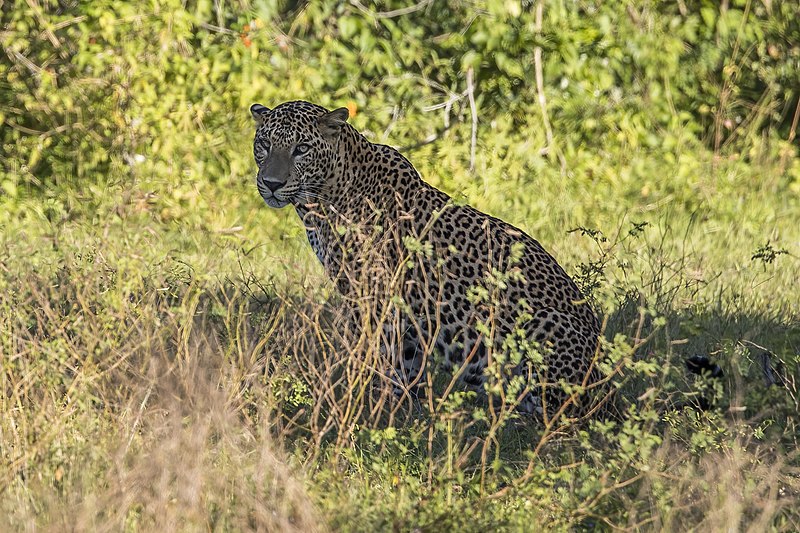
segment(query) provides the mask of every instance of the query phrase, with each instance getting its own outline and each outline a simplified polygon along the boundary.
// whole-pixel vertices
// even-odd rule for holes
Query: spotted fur
[[[270,207],[293,206],[304,223],[311,246],[340,291],[354,300],[372,302],[375,313],[397,319],[383,323],[387,357],[391,357],[402,389],[419,383],[427,358],[439,351],[447,367],[456,368],[465,384],[481,390],[488,377],[486,369],[492,357],[515,346],[535,355],[517,360],[513,373],[526,376],[531,390],[521,396],[520,410],[541,414],[554,412],[566,396],[557,383],[590,384],[598,378],[593,366],[600,330],[597,318],[574,282],[537,241],[508,223],[453,201],[447,194],[421,180],[413,165],[393,147],[371,143],[346,122],[349,113],[343,108],[331,112],[308,102],[294,101],[269,109],[257,103],[250,108],[257,125],[253,151],[259,168],[256,183],[260,194]]]

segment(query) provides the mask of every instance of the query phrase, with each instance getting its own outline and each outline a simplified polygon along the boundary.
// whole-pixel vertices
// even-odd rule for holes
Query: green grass
[[[548,164],[535,173],[517,171],[487,145],[474,176],[447,159],[444,146],[426,146],[410,153],[429,180],[528,230],[588,284],[608,323],[606,335],[625,362],[615,418],[555,431],[519,421],[477,422],[471,414],[486,407],[458,390],[442,405],[421,400],[401,406],[392,419],[376,403],[356,357],[337,333],[335,300],[291,210],[273,211],[261,205],[248,175],[232,176],[228,187],[198,181],[179,189],[145,176],[113,179],[97,191],[65,187],[5,202],[0,241],[6,253],[0,263],[0,339],[3,395],[0,407],[0,513],[3,529],[178,530],[461,530],[597,529],[796,530],[800,525],[797,374],[800,337],[797,282],[800,205],[796,162],[765,155],[761,161],[715,158],[698,147],[670,165],[671,152],[632,152],[623,159],[582,154],[568,175]],[[682,360],[693,354],[706,354],[723,367],[726,376],[716,383],[687,376]],[[758,345],[772,351],[771,366],[786,379],[786,387],[765,385]],[[704,413],[685,407],[700,392],[715,399],[715,409]],[[343,389],[331,384],[343,366],[360,377]],[[589,161],[597,174],[587,180]]]
[[[181,531],[441,531],[613,530],[800,531],[799,397],[800,336],[800,161],[797,144],[800,31],[797,2],[592,2],[583,0],[446,2],[371,2],[242,0],[215,2],[178,0],[63,2],[40,0],[8,4],[0,16],[0,530]],[[346,328],[339,300],[322,273],[293,211],[267,209],[255,191],[250,104],[276,105],[293,98],[356,111],[348,121],[374,141],[399,146],[429,182],[531,233],[587,289],[606,323],[607,353],[618,365],[618,390],[608,416],[591,423],[547,427],[512,419],[456,387],[446,397],[447,375],[430,384],[436,394],[393,404],[380,384],[381,359],[370,331]],[[725,371],[718,381],[686,374],[684,359],[705,354]],[[473,120],[477,120],[474,171],[470,167]],[[714,403],[705,413],[690,407],[701,397]],[[534,64],[541,47],[541,84]]]

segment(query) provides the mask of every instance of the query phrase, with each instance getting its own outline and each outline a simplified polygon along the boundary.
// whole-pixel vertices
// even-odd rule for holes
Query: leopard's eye
[[[308,144],[302,143],[297,145],[294,149],[293,154],[295,157],[304,155],[305,154],[310,150],[310,146]]]

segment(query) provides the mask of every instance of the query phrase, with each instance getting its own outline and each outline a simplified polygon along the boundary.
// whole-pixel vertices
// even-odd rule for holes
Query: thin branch
[[[788,137],[788,142],[791,143],[795,139],[798,123],[800,120],[800,96],[798,96],[798,101]]]
[[[54,48],[58,50],[60,56],[64,59],[68,58],[68,53],[62,47],[61,43],[54,33],[49,27],[49,23],[45,19],[41,8],[37,0],[27,0],[28,5],[34,13],[37,20],[44,29],[42,32],[47,38],[53,46]]]
[[[71,25],[79,23],[87,19],[87,17],[83,15],[71,19],[62,21],[58,23],[52,25],[52,31],[58,31],[67,27]],[[46,31],[42,31],[39,35],[40,39],[46,37]]]
[[[543,152],[548,153],[554,146],[553,134],[548,115],[546,98],[544,90],[542,60],[542,49],[539,45],[534,48],[534,63],[536,83],[537,97],[541,111],[546,137],[546,146]],[[543,21],[543,14],[544,0],[539,0],[536,7],[534,23],[534,31],[539,38],[541,37]],[[558,154],[561,166],[562,174],[566,173],[566,160],[560,152]]]
[[[13,129],[29,135],[40,136],[44,138],[50,137],[68,130],[71,128],[78,128],[82,126],[80,123],[68,125],[62,125],[47,131],[36,130],[10,121],[4,123]]]
[[[470,151],[470,172],[474,171],[475,167],[476,148],[477,140],[477,131],[478,121],[477,110],[474,95],[474,91],[475,87],[474,82],[474,70],[471,66],[467,72],[467,94],[469,98],[469,102],[472,119],[471,146]]]
[[[5,48],[4,50],[9,58],[15,59],[29,70],[32,74],[37,75],[41,74],[42,70],[39,66],[34,63],[23,54],[15,50],[9,48]]]
[[[425,8],[429,5],[433,3],[433,0],[423,0],[416,4],[403,8],[382,12],[376,12],[371,10],[365,6],[358,0],[350,0],[350,3],[364,13],[375,18],[382,19],[392,18],[409,14],[419,11]]]
[[[211,24],[209,23],[203,22],[198,25],[202,28],[210,31],[227,35],[238,36],[239,34],[235,31],[224,27]]]
[[[468,95],[470,91],[466,90],[459,94],[455,93],[446,101],[435,104],[429,106],[425,106],[420,109],[424,112],[428,112],[437,110],[442,108],[446,108],[450,106],[454,103]]]

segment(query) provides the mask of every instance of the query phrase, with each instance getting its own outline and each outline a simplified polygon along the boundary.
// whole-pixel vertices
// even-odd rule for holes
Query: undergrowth
[[[706,529],[796,530],[798,523],[797,391],[795,381],[799,336],[795,316],[754,309],[752,296],[722,289],[707,305],[680,306],[687,293],[697,301],[698,280],[671,265],[691,258],[671,258],[647,243],[649,228],[633,222],[612,239],[582,230],[598,247],[595,261],[578,266],[579,277],[605,311],[606,352],[619,364],[612,405],[596,420],[543,426],[512,413],[492,418],[492,407],[458,386],[432,382],[429,395],[397,402],[379,378],[380,355],[364,336],[348,337],[336,296],[318,288],[264,282],[239,259],[231,277],[201,276],[179,260],[168,260],[147,270],[103,256],[116,245],[96,240],[93,247],[59,245],[38,254],[42,268],[30,272],[19,258],[3,260],[0,300],[2,327],[2,513],[5,527],[17,529],[31,525],[99,530],[177,529],[356,530],[527,529],[533,522],[543,528]],[[706,354],[725,370],[724,379],[688,375],[682,361],[692,353]],[[711,400],[710,410],[697,409],[698,397]],[[774,264],[766,262],[768,276],[776,276]]]

